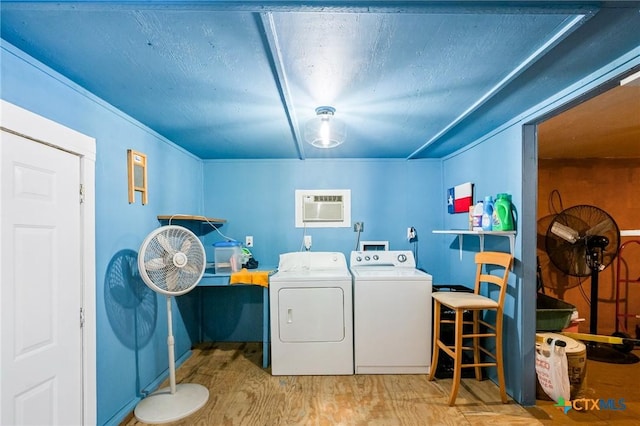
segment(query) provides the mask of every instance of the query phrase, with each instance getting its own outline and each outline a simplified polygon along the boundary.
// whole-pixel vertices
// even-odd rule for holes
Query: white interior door
[[[80,317],[82,302],[82,266],[80,212],[80,160],[78,156],[16,135],[3,130],[1,136],[1,210],[2,260],[0,270],[2,281],[0,288],[1,327],[1,403],[0,424],[75,425],[83,423],[82,331]]]

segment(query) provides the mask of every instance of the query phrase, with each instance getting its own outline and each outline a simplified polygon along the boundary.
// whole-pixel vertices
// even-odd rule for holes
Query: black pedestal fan
[[[617,255],[620,241],[619,229],[612,217],[603,210],[597,207],[589,205],[578,205],[566,209],[554,217],[548,228],[545,239],[545,248],[552,263],[561,271],[566,274],[578,277],[591,277],[590,307],[590,333],[596,336],[598,317],[598,283],[599,273],[609,266]],[[636,362],[631,359],[634,355],[617,350],[610,346],[603,345],[593,342],[587,342],[587,358],[603,362],[622,363]]]

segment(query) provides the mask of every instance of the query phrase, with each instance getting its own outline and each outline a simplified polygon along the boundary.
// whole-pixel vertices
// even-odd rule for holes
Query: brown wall
[[[585,318],[585,322],[580,325],[580,332],[589,332],[589,315],[590,277],[580,278],[566,276],[551,263],[544,249],[544,236],[554,214],[566,208],[581,204],[593,205],[607,212],[615,221],[621,230],[640,230],[640,159],[625,160],[605,159],[583,159],[581,160],[539,160],[538,183],[538,251],[546,293],[564,300],[576,306],[581,318]],[[615,331],[615,313],[617,270],[618,259],[599,274],[598,334],[609,335]],[[629,270],[629,277],[634,280],[640,279],[640,244],[630,244],[623,250],[623,259]],[[629,285],[628,313],[640,313],[640,282]],[[635,325],[640,324],[640,320],[633,318],[629,320],[629,334],[635,338]],[[621,237],[621,243],[631,240],[640,240],[640,237]],[[626,298],[624,292],[621,301],[623,306]]]

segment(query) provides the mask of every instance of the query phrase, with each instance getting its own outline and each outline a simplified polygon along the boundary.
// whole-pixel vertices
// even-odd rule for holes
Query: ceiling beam
[[[265,43],[266,53],[269,59],[275,81],[283,106],[286,117],[290,128],[293,141],[295,144],[299,159],[304,160],[305,156],[304,149],[301,142],[302,138],[299,131],[298,121],[293,104],[283,60],[282,54],[272,13],[261,13],[259,25],[265,37]]]
[[[115,1],[109,0],[87,1],[31,0],[2,0],[2,7],[12,9],[113,11],[121,9],[130,10],[188,10],[254,12],[258,13],[281,12],[366,13],[425,13],[446,14],[455,13],[459,14],[498,13],[512,14],[533,13],[549,13],[568,14],[587,13],[594,8],[611,3],[618,7],[620,2],[611,2],[576,0],[561,2],[553,2],[542,0],[512,1],[497,0],[481,1],[455,0],[398,1],[390,0],[291,0],[287,1],[277,0],[163,0],[154,1],[136,0]]]
[[[571,18],[569,18],[567,23],[562,27],[556,33],[534,52],[479,98],[457,117],[433,136],[426,142],[407,157],[407,159],[416,159],[420,153],[428,148],[442,138],[464,120],[480,108],[509,84],[546,54],[549,51],[590,18],[592,15],[578,15]]]

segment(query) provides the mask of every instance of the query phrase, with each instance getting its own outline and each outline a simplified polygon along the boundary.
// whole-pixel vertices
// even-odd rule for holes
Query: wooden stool
[[[513,259],[512,254],[499,252],[481,252],[476,254],[475,261],[477,265],[475,281],[475,288],[473,293],[460,292],[432,292],[434,303],[433,353],[428,380],[434,380],[440,349],[454,360],[453,382],[449,400],[449,406],[454,405],[460,384],[462,368],[474,367],[476,380],[482,380],[482,367],[496,366],[502,403],[507,403],[503,366],[502,336],[503,322],[503,307],[509,272]],[[440,328],[443,323],[453,323],[455,331],[454,346],[449,345],[442,341],[440,337],[441,332]],[[443,305],[455,311],[455,320],[441,320],[441,305]],[[481,345],[480,338],[495,337],[495,353]],[[481,314],[489,309],[496,312],[495,324],[487,323]],[[462,350],[473,351],[473,363],[462,363]],[[464,321],[463,317],[464,311],[471,311],[473,315],[473,321]],[[489,297],[485,297],[480,294],[482,283],[486,283],[487,287],[496,286],[485,290]],[[473,326],[471,333],[465,334],[463,328],[466,323]],[[464,338],[472,338],[472,346],[463,346]],[[492,266],[491,271],[482,272],[485,266]],[[500,270],[498,275],[493,275],[497,266]],[[485,360],[481,359],[481,353],[485,355]]]

